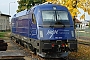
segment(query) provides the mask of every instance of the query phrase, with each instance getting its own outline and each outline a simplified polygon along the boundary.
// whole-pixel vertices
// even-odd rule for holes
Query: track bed
[[[27,55],[28,55],[26,51],[23,49],[25,48],[23,48],[17,44],[13,41],[9,40],[3,40],[8,44],[7,49],[6,51],[0,51],[0,60],[3,59],[15,59],[18,60],[16,59],[22,60],[26,60],[23,58]]]
[[[0,51],[0,59],[11,59],[15,58],[13,59],[19,58],[23,58],[24,57],[24,53],[23,55],[21,51]]]

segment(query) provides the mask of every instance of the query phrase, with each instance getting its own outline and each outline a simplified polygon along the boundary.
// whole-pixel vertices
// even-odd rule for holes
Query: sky
[[[18,9],[18,5],[17,0],[0,0],[0,11],[4,14],[10,15],[9,14],[9,10],[10,12],[11,17],[9,18],[12,18],[15,13],[16,15],[16,10]],[[85,13],[84,12],[82,9],[79,9],[81,13],[81,14],[78,15],[78,19],[80,19],[80,16]],[[85,20],[90,20],[90,16],[86,13],[85,14]],[[10,11],[9,8],[9,6],[10,7]],[[14,2],[15,2],[15,3],[14,4]],[[10,6],[9,5],[10,3]]]
[[[17,0],[0,0],[0,10],[2,14],[5,14],[9,15],[9,10],[10,12],[11,17],[15,14],[17,9],[18,9],[18,5]],[[10,6],[10,11],[9,9]]]
[[[85,14],[85,19],[86,21],[90,21],[90,15],[87,14],[89,13],[82,11],[84,10],[79,8],[79,11],[82,13],[77,15],[79,16],[77,17],[80,21],[80,16],[83,14]]]

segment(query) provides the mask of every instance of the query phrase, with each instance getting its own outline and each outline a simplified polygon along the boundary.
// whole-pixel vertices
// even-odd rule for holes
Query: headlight
[[[43,31],[39,31],[40,37],[43,37]]]
[[[72,37],[74,37],[74,31],[71,31]]]

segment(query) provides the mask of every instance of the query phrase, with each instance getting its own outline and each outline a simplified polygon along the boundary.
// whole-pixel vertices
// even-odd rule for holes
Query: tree
[[[22,11],[26,9],[30,9],[33,5],[38,4],[40,4],[46,1],[44,0],[19,0],[21,1],[17,1],[19,5],[18,8],[17,12],[18,12]]]
[[[18,12],[22,11],[26,9],[26,0],[21,0],[17,2],[19,3],[17,4],[19,4],[17,12]]]

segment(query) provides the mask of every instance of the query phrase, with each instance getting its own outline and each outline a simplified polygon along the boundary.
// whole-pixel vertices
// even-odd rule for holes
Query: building
[[[89,27],[89,22],[87,21],[82,21],[82,29],[90,28]]]
[[[9,17],[12,17],[10,15],[2,14],[0,10],[0,31],[5,31],[10,29],[9,21]]]
[[[81,22],[77,19],[75,19],[75,23],[76,29],[82,29],[82,22]]]
[[[81,21],[77,19],[75,19],[75,21],[76,29],[80,29],[78,30],[89,28],[89,22],[87,21]]]

